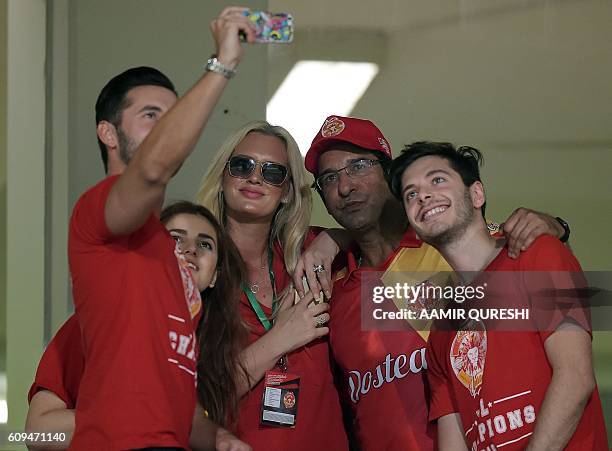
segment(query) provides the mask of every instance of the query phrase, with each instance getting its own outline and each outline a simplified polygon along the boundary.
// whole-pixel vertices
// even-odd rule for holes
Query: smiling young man
[[[500,330],[501,322],[484,320],[451,328],[442,328],[432,331],[428,345],[428,378],[431,388],[429,417],[438,423],[438,445],[440,450],[519,450],[608,450],[600,402],[593,373],[591,341],[587,316],[583,308],[555,310],[555,315],[546,312],[546,322],[535,321],[514,331]],[[402,200],[408,220],[420,238],[437,249],[456,272],[471,286],[488,273],[518,273],[511,282],[495,285],[491,283],[485,290],[490,293],[481,301],[485,307],[495,305],[500,298],[509,306],[526,306],[541,313],[548,311],[543,305],[542,288],[574,292],[581,273],[580,265],[568,249],[552,236],[541,236],[516,259],[510,258],[505,239],[490,235],[484,217],[485,195],[479,172],[482,156],[478,150],[468,147],[457,148],[447,143],[419,142],[406,147],[402,155],[395,159],[390,169],[389,184],[397,199]]]
[[[358,446],[364,450],[396,449],[417,450],[432,450],[435,446],[435,430],[428,424],[425,373],[427,366],[425,351],[428,332],[415,330],[407,321],[401,321],[393,331],[362,329],[362,283],[370,273],[382,273],[381,282],[387,286],[404,281],[407,272],[430,271],[449,271],[450,267],[435,249],[419,240],[402,213],[402,204],[391,194],[384,175],[392,158],[390,144],[375,124],[368,120],[331,115],[325,121],[305,157],[305,167],[315,176],[317,189],[328,211],[349,233],[356,244],[348,254],[346,270],[337,275],[330,305],[330,344],[334,359],[338,366],[346,400],[352,413]],[[542,233],[560,234],[555,220],[544,214],[522,211],[510,217],[508,233],[512,233],[517,252],[534,237]],[[301,287],[301,271],[296,269],[295,284]],[[301,265],[309,269],[321,261]],[[319,278],[329,273],[318,272]],[[327,289],[324,279],[320,282]]]

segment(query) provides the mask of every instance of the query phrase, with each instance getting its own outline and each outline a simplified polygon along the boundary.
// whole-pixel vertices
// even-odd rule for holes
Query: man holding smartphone
[[[248,43],[254,41],[254,29],[243,15],[245,8],[228,7],[210,25],[217,47],[216,57],[209,59],[206,72],[178,102],[172,87],[160,82],[140,83],[129,87],[117,109],[97,118],[97,132],[109,176],[81,196],[74,208],[69,230],[69,260],[77,319],[81,330],[85,365],[76,405],[76,426],[71,445],[75,449],[188,449],[196,398],[194,388],[196,379],[195,330],[201,304],[198,293],[183,284],[192,274],[182,274],[174,252],[174,243],[159,220],[166,187],[193,149],[204,127],[243,54],[238,32],[246,34]],[[119,76],[101,94],[98,102],[103,102],[113,92],[109,87],[120,89],[126,78]],[[179,346],[168,337],[179,337]]]

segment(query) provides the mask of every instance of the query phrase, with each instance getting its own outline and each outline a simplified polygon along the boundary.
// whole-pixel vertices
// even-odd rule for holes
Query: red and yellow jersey
[[[432,425],[428,424],[427,393],[424,371],[427,367],[425,352],[428,332],[415,330],[407,321],[401,321],[400,331],[362,330],[361,313],[361,287],[364,276],[373,273],[381,274],[381,282],[387,286],[400,282],[408,282],[409,273],[420,272],[426,278],[437,273],[450,271],[450,267],[436,250],[417,239],[413,231],[408,229],[399,246],[379,268],[360,268],[354,255],[349,252],[347,267],[337,274],[330,306],[330,341],[333,357],[339,368],[344,399],[350,404],[354,420],[355,433],[363,450],[434,450],[435,431]]]

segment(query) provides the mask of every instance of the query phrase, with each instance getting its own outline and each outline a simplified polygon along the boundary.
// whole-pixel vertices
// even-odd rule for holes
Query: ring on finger
[[[317,274],[325,271],[325,268],[323,264],[313,265],[313,272],[315,272]]]
[[[316,327],[322,327],[327,322],[327,318],[324,317],[324,315],[320,315],[316,317]]]

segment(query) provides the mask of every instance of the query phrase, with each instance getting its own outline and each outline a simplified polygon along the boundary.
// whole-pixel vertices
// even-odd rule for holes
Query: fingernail
[[[328,299],[331,298],[331,293],[328,289],[328,291],[325,291],[325,294]]]

